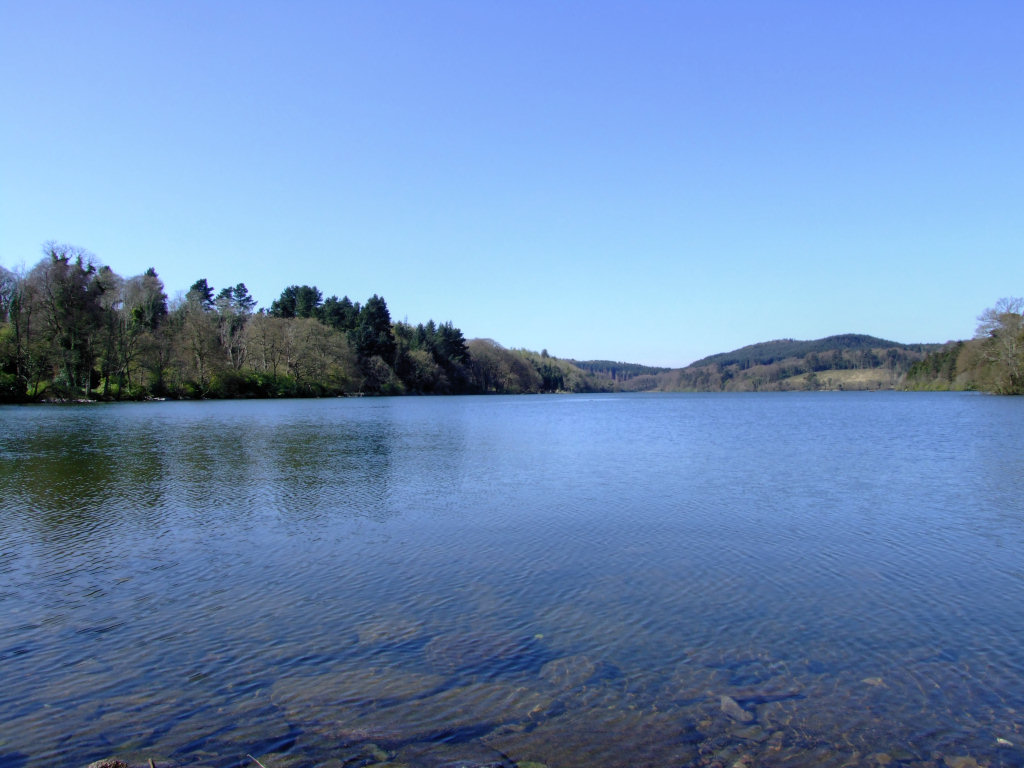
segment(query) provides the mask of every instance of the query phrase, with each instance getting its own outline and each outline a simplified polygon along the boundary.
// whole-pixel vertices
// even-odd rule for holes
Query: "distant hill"
[[[841,334],[814,340],[804,341],[792,339],[775,340],[749,345],[733,351],[712,355],[692,363],[689,367],[697,367],[716,364],[726,366],[735,364],[746,365],[768,365],[788,358],[803,357],[809,354],[819,354],[834,350],[853,351],[894,348],[898,349],[913,348],[920,352],[922,345],[908,345],[867,335],[857,334]]]
[[[772,391],[838,389],[877,389],[902,387],[910,367],[941,346],[936,344],[905,344],[862,334],[842,334],[815,340],[780,339],[751,345],[733,351],[709,356],[683,368],[653,373],[643,373],[617,383],[618,388],[637,391]]]

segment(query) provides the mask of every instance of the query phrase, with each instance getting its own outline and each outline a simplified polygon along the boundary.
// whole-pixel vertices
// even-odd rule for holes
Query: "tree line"
[[[362,304],[334,294],[326,298],[317,286],[290,285],[263,311],[243,282],[217,290],[203,277],[175,300],[169,300],[163,282],[153,267],[139,276],[121,277],[84,248],[51,242],[45,245],[43,258],[29,271],[17,272],[0,267],[0,400],[14,402],[48,399],[98,399],[272,397],[390,394],[518,393],[560,391],[590,391],[606,388],[599,380],[564,361],[522,350],[510,350],[488,339],[467,340],[452,322],[411,324],[392,320],[385,298],[375,294]]]
[[[994,306],[984,310],[979,317],[974,337],[969,340],[949,342],[910,368],[907,377],[907,388],[921,390],[976,390],[1008,395],[1024,395],[1024,297],[1006,297],[998,300]]]
[[[850,388],[969,389],[1024,395],[1024,298],[1004,298],[982,313],[974,339],[939,345],[900,345],[871,337],[848,335],[808,342],[785,340],[758,344],[671,370],[607,361],[568,361],[522,349],[508,349],[489,339],[467,339],[452,322],[411,324],[392,320],[385,298],[375,294],[363,303],[324,294],[317,286],[289,285],[267,309],[260,309],[243,282],[217,290],[202,278],[172,301],[155,269],[130,277],[121,277],[84,248],[52,242],[45,244],[43,258],[30,270],[13,271],[0,266],[0,401],[99,399],[273,397],[355,395],[636,391],[735,391]]]

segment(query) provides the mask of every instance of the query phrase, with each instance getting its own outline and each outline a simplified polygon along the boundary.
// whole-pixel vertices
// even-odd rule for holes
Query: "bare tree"
[[[201,298],[191,290],[187,298],[173,311],[174,337],[179,367],[179,377],[182,383],[189,382],[196,387],[197,394],[204,396],[208,395],[213,376],[222,367],[216,314],[205,308]]]
[[[1013,297],[999,299],[994,307],[986,309],[978,318],[979,324],[976,330],[976,338],[983,340],[983,355],[995,368],[995,391],[1001,394],[1019,394],[1024,392],[1024,298]]]
[[[0,322],[8,322],[12,308],[15,302],[20,281],[18,275],[0,265]]]
[[[28,275],[45,329],[45,335],[58,362],[59,372],[58,379],[71,395],[84,390],[86,398],[90,395],[92,370],[98,351],[97,337],[103,311],[100,299],[105,289],[105,283],[94,256],[86,250],[76,246],[48,242],[43,247],[44,258]]]
[[[282,318],[274,317],[261,313],[252,316],[245,328],[245,342],[248,353],[248,365],[256,372],[278,376],[284,369],[287,346],[286,327],[287,321]]]

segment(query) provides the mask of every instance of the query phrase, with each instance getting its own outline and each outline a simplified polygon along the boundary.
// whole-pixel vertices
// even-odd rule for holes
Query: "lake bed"
[[[817,765],[1006,766],[1024,763],[1024,400],[951,393],[790,393],[739,395],[594,395],[197,402],[0,408],[0,731],[0,768],[85,764],[107,756],[156,765],[241,766],[254,754],[265,766],[522,766]]]

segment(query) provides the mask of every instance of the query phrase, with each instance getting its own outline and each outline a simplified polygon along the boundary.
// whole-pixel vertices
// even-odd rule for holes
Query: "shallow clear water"
[[[252,766],[248,753],[267,766],[521,766],[818,765],[1021,765],[1024,754],[1024,399],[924,393],[788,393],[784,394],[503,397],[136,404],[0,408],[0,767],[80,765],[108,756],[157,765]]]

